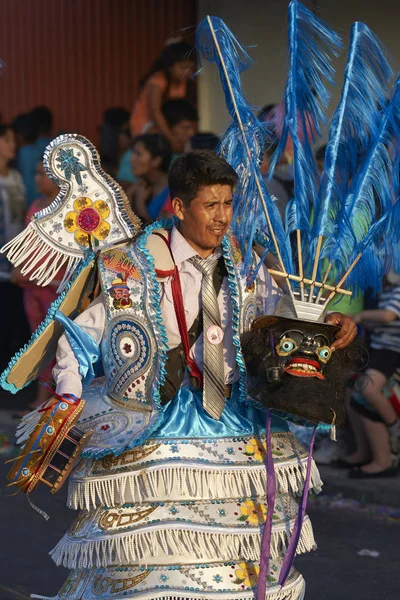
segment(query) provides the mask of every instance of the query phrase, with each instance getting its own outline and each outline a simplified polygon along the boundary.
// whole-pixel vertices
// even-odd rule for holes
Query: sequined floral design
[[[264,524],[266,520],[267,510],[264,504],[248,499],[241,504],[240,509],[240,515],[238,519],[239,521],[251,523],[249,524],[253,525],[260,525]]]
[[[85,166],[81,164],[78,158],[74,156],[72,149],[66,148],[61,148],[56,158],[60,170],[63,171],[65,176],[69,182],[74,175],[78,185],[82,185],[81,172],[86,170]]]
[[[246,444],[244,454],[250,457],[256,461],[260,462],[264,460],[266,445],[266,441],[262,442],[254,438],[250,438]]]
[[[233,581],[233,583],[247,587],[255,587],[257,584],[260,569],[257,565],[247,562],[243,562],[238,564],[239,568],[235,570],[236,580]]]
[[[68,233],[74,233],[75,240],[81,246],[87,247],[89,244],[89,235],[92,235],[96,240],[101,241],[105,240],[108,236],[110,232],[111,226],[106,220],[110,213],[110,209],[107,203],[103,200],[98,200],[94,202],[89,198],[85,197],[79,197],[74,202],[74,211],[68,212],[64,220],[64,227]]]
[[[246,445],[243,453],[251,459],[256,461],[261,462],[265,460],[266,447],[266,441],[262,441],[255,438],[251,438]],[[284,446],[278,442],[276,445],[272,447],[272,455],[278,457],[283,456],[282,450]]]

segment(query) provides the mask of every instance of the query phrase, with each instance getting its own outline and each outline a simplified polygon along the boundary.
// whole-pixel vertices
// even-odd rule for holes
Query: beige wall
[[[261,106],[279,101],[282,95],[286,74],[286,54],[287,46],[286,15],[288,0],[198,0],[198,10],[199,20],[208,14],[222,17],[228,26],[244,45],[257,45],[247,50],[254,60],[254,64],[243,76],[243,85],[248,99],[257,106]],[[313,3],[317,8],[317,14],[340,33],[346,45],[351,24],[355,20],[366,22],[388,47],[398,69],[400,54],[400,2],[396,0],[318,0]],[[213,65],[209,65],[199,76],[199,98],[200,122],[202,130],[211,130],[218,134],[222,133],[229,122],[229,118],[221,91],[217,71]],[[344,63],[344,57],[337,61],[338,85],[333,91],[333,101],[338,102]],[[302,2],[309,6],[313,2]]]

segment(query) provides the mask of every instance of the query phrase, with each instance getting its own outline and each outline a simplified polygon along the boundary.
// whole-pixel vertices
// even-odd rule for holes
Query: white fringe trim
[[[173,556],[175,563],[184,564],[188,561],[192,563],[194,559],[204,561],[225,561],[234,560],[239,556],[245,560],[259,561],[261,538],[260,530],[251,533],[231,532],[204,531],[167,527],[162,529],[162,524],[157,524],[153,530],[144,527],[142,531],[115,535],[106,539],[91,539],[75,540],[66,534],[50,553],[56,565],[72,569],[80,569],[106,567],[112,565],[132,565],[144,563],[149,564],[169,564],[168,558]],[[316,548],[311,522],[306,516],[303,526],[296,554],[306,553]],[[278,558],[287,547],[289,540],[288,530],[272,530],[271,545],[271,558]],[[290,521],[290,531],[294,525],[294,521]]]
[[[15,267],[22,265],[21,272],[24,276],[30,274],[29,280],[36,280],[38,285],[45,286],[51,282],[62,267],[66,265],[66,271],[58,291],[63,287],[70,277],[78,264],[84,256],[83,251],[81,256],[69,256],[65,250],[62,251],[52,246],[37,229],[33,220],[22,232],[1,248],[0,252],[7,252],[7,257]]]
[[[172,589],[168,591],[169,596],[165,596],[165,591],[158,591],[158,594],[155,590],[148,593],[131,595],[126,596],[126,600],[130,600],[134,598],[138,600],[227,600],[254,600],[255,596],[255,592],[249,596],[248,593],[241,593],[233,592],[227,595],[219,593],[207,592],[196,592],[196,595],[185,591],[183,596],[181,591],[174,593]],[[295,580],[277,591],[273,589],[266,591],[266,600],[304,600],[305,596],[306,585],[303,577],[299,574]],[[63,600],[60,596],[47,597],[33,594],[30,597],[39,600]]]
[[[113,507],[126,503],[133,502],[137,503],[158,501],[163,498],[169,501],[236,498],[259,496],[266,496],[266,471],[263,465],[257,468],[248,466],[240,469],[224,468],[207,468],[169,465],[161,467],[149,467],[129,473],[124,472],[99,478],[84,477],[80,480],[74,476],[70,481],[67,505],[73,509],[92,510],[101,506]],[[302,462],[296,461],[275,466],[276,479],[278,492],[297,494],[303,489],[306,471],[306,458]],[[311,489],[318,493],[321,489],[322,484],[317,467],[313,461],[311,472]]]
[[[44,413],[39,413],[39,409],[44,405],[42,405],[35,409],[23,417],[17,427],[16,432],[16,440],[18,445],[24,445],[27,441],[35,429],[41,418]]]

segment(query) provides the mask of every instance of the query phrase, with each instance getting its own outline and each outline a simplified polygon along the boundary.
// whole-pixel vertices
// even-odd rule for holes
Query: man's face
[[[186,146],[192,137],[195,135],[197,127],[197,123],[194,121],[183,120],[171,127],[171,131],[174,137],[175,142],[179,147],[178,152],[184,152]]]
[[[180,221],[180,232],[195,250],[204,258],[210,255],[216,247],[220,246],[222,239],[230,225],[232,218],[232,195],[233,191],[230,185],[215,184],[201,188],[188,207],[178,198],[174,198],[172,202],[173,208],[176,215]]]

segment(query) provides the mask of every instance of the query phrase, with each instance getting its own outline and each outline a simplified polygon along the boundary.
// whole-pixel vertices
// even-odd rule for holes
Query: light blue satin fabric
[[[79,364],[79,372],[83,381],[83,386],[88,386],[95,377],[94,366],[100,359],[100,347],[91,336],[87,333],[76,323],[64,315],[58,310],[55,314],[55,319],[62,324],[65,330],[65,334],[70,345]]]
[[[202,404],[202,393],[189,387],[181,387],[174,397],[163,409],[163,421],[159,428],[152,434],[152,438],[219,438],[261,434],[265,433],[266,419],[266,411],[255,407],[251,402],[239,402],[239,386],[234,384],[231,397],[226,403],[224,411],[219,421],[215,420],[206,413]],[[285,421],[273,415],[271,422],[271,432],[288,431],[288,426]]]

